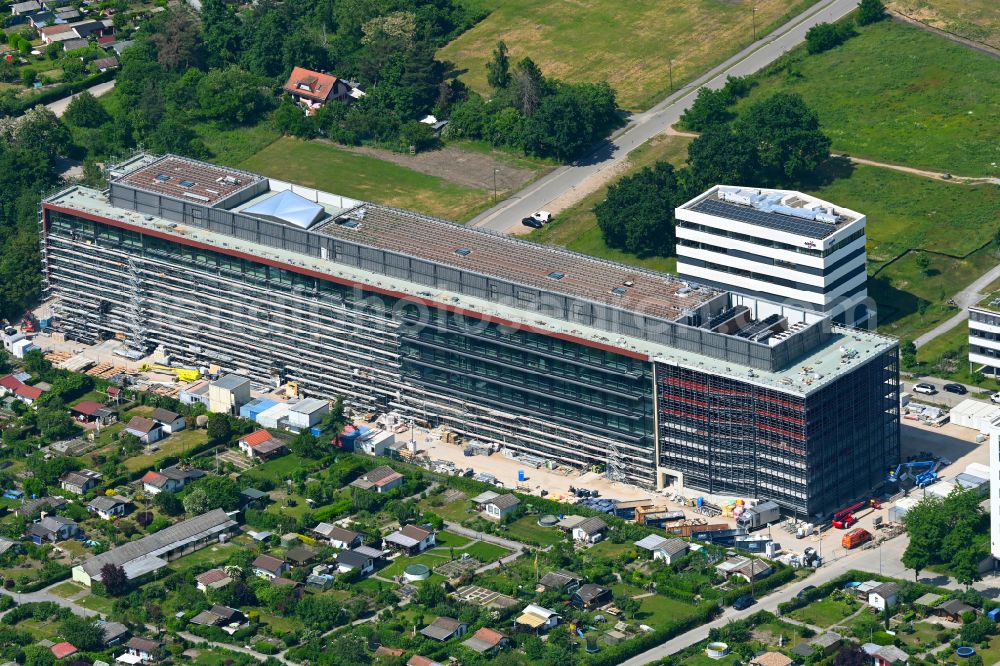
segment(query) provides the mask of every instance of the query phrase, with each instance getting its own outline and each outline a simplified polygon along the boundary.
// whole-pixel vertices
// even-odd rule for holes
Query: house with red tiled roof
[[[23,382],[12,375],[7,375],[0,378],[0,396],[4,396],[15,391],[18,387],[23,386]]]
[[[348,101],[352,87],[342,80],[335,76],[314,71],[299,67],[295,67],[284,87],[285,91],[292,95],[296,102],[306,109],[306,113],[310,115],[329,101]]]
[[[510,644],[510,639],[503,634],[492,629],[484,627],[476,631],[473,635],[461,644],[481,654],[493,654],[506,647]]]
[[[68,642],[62,642],[52,645],[50,649],[56,659],[63,659],[76,653],[78,650],[75,646]]]
[[[28,405],[31,405],[42,396],[43,390],[34,386],[23,384],[14,389],[15,396],[22,402]]]
[[[268,430],[264,429],[260,429],[240,438],[238,443],[240,450],[246,455],[251,458],[268,459],[280,456],[288,452],[283,442],[274,438]]]

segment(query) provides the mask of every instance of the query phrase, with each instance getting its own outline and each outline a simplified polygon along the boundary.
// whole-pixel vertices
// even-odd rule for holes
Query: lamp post
[[[752,9],[752,13],[753,35],[753,42],[757,41],[756,34],[756,28],[755,17],[757,9],[755,5]]]

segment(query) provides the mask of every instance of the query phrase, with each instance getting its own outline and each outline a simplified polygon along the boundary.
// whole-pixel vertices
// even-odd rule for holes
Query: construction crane
[[[932,460],[930,461],[923,461],[902,463],[888,473],[888,481],[891,483],[899,483],[911,476],[917,486],[922,488],[936,481],[938,477],[936,473],[937,462]]]
[[[859,520],[853,513],[862,508],[869,506],[876,510],[881,508],[880,501],[874,498],[868,500],[858,502],[835,513],[832,520],[832,526],[839,529],[845,529],[850,527]]]
[[[174,373],[180,381],[195,381],[201,378],[200,370],[188,368],[180,368],[167,366],[156,364],[145,364],[140,367],[140,371],[160,370]]]

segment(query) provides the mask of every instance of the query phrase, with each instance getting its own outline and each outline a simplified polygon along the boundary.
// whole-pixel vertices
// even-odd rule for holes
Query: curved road
[[[683,112],[693,101],[700,87],[722,88],[728,76],[743,76],[758,71],[803,41],[809,28],[819,23],[836,21],[857,7],[857,0],[822,0],[815,5],[668,97],[647,111],[632,116],[627,127],[597,148],[593,153],[571,165],[560,167],[516,194],[474,218],[467,225],[499,232],[508,232],[519,227],[520,220],[539,210],[544,210],[559,197],[579,187],[589,179],[609,178],[615,173],[614,168],[624,160],[631,151],[667,129],[678,121]]]

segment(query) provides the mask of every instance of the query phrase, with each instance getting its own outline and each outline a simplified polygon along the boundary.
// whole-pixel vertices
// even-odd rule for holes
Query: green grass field
[[[491,204],[491,193],[460,185],[388,162],[343,150],[330,143],[306,141],[283,136],[238,164],[240,168],[298,184],[346,196],[409,209],[450,220],[466,221]]]
[[[890,8],[934,27],[1000,49],[1000,17],[995,0],[890,0],[885,4]]]
[[[789,613],[789,617],[820,627],[829,627],[845,619],[858,609],[858,605],[852,605],[842,600],[827,597]]]
[[[124,465],[130,471],[136,471],[171,456],[182,456],[187,452],[207,441],[207,431],[190,427],[155,443],[160,448],[151,454],[138,456],[126,459]]]
[[[823,128],[833,141],[833,149],[881,161],[972,176],[1000,175],[1000,106],[996,102],[996,92],[1000,87],[1000,68],[996,59],[918,28],[886,20],[864,28],[845,44],[819,55],[807,56],[801,47],[788,57],[791,63],[786,71],[776,67],[770,76],[760,78],[760,84],[742,104],[749,103],[780,90],[800,94],[817,113]]]
[[[470,556],[484,563],[489,563],[500,559],[510,554],[510,550],[494,544],[483,542],[478,542],[460,549],[456,549],[456,552],[466,553]]]
[[[525,516],[506,526],[506,532],[501,535],[516,540],[527,539],[542,544],[543,546],[550,545],[564,541],[566,537],[562,531],[555,528],[547,528],[537,525],[537,516]]]
[[[606,80],[618,91],[620,106],[630,109],[646,109],[669,92],[671,67],[675,89],[751,43],[755,20],[758,35],[763,35],[784,16],[797,14],[813,3],[809,0],[759,0],[751,4],[757,9],[754,16],[750,3],[721,0],[692,0],[667,6],[653,0],[504,0],[466,0],[475,8],[492,10],[491,15],[439,51],[438,57],[468,71],[462,78],[477,91],[487,92],[485,65],[499,39],[507,43],[512,64],[526,56],[534,59],[545,75],[572,82],[595,82]]]

